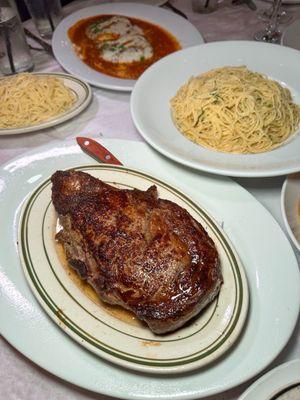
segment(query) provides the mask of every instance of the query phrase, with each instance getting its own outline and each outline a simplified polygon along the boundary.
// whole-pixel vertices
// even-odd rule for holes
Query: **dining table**
[[[0,137],[0,164],[3,165],[25,154],[48,144],[54,143],[58,144],[74,140],[78,136],[85,136],[98,140],[111,139],[141,142],[145,142],[132,121],[130,110],[130,92],[113,91],[92,86],[93,99],[88,108],[71,120],[43,130],[19,135],[8,135]],[[108,400],[113,398],[81,388],[58,377],[45,370],[26,357],[9,343],[9,338],[0,336],[0,398],[10,400],[38,400],[42,399],[53,400]],[[253,34],[265,26],[265,22],[258,17],[258,13],[272,4],[268,1],[254,0],[258,9],[252,10],[246,1],[233,4],[227,0],[219,0],[217,10],[206,14],[193,11],[191,0],[171,0],[171,4],[184,13],[189,21],[198,29],[206,43],[210,42],[234,40],[253,40]],[[280,226],[284,233],[288,237],[281,210],[281,188],[287,176],[274,176],[276,177],[257,178],[231,177],[235,182],[256,198],[271,214]],[[300,320],[285,347],[270,365],[250,380],[226,391],[209,397],[205,397],[206,400],[237,400],[242,393],[262,374],[281,364],[300,357]],[[62,68],[52,55],[41,49],[32,39],[28,38],[34,62],[34,72],[63,72]],[[65,16],[84,7],[101,3],[100,0],[86,1],[73,1],[62,9]],[[285,25],[280,25],[280,29],[284,31],[289,23],[300,18],[300,3],[292,3],[282,5],[293,18]],[[28,20],[23,23],[25,27],[35,34],[37,33],[32,20]],[[289,239],[299,265],[300,257],[299,251]],[[160,7],[165,7],[169,10],[163,3]]]

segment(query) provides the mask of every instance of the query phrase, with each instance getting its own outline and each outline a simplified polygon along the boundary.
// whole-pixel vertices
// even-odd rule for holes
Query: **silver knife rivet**
[[[84,140],[84,145],[88,146],[90,143],[87,139],[85,142]]]
[[[105,159],[108,160],[111,158],[110,155],[106,154],[108,155],[105,155]]]

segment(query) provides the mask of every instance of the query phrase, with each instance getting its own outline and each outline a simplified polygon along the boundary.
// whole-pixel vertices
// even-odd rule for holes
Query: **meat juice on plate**
[[[131,312],[119,306],[115,305],[111,305],[102,301],[97,294],[91,285],[84,281],[79,277],[77,272],[70,266],[67,260],[62,244],[56,242],[55,248],[59,259],[63,267],[74,284],[92,301],[103,309],[110,315],[124,322],[134,326],[144,326],[144,324]]]

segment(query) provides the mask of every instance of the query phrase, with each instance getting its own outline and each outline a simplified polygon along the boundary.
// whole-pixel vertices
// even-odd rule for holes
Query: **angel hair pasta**
[[[236,153],[258,153],[268,151],[279,146],[297,130],[300,120],[300,106],[293,103],[290,91],[282,86],[277,82],[268,78],[261,74],[249,71],[244,65],[240,67],[227,67],[215,69],[195,77],[191,77],[187,83],[182,86],[171,100],[171,109],[173,120],[180,131],[188,138],[197,144],[223,152]]]
[[[76,97],[72,90],[65,86],[61,79],[51,76],[36,75],[27,73],[20,74],[0,79],[0,129],[6,129],[34,125],[44,121],[48,120],[61,114],[68,110],[76,100]]]

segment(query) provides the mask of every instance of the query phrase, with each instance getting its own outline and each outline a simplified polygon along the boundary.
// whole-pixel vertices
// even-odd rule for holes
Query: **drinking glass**
[[[267,24],[264,30],[257,32],[253,35],[255,40],[269,43],[280,43],[281,33],[278,28],[279,24],[278,17],[278,12],[281,6],[282,0],[274,0],[273,6],[273,10],[270,19]]]
[[[286,10],[281,7],[280,7],[278,11],[278,21],[280,24],[284,24],[288,22],[292,19],[292,17]],[[269,21],[273,12],[274,6],[274,2],[271,6],[271,7],[266,8],[258,13],[258,18],[264,21]]]
[[[11,0],[0,0],[0,70],[4,75],[8,75],[32,70],[34,65],[31,53],[25,37],[21,21],[19,17],[15,3]]]
[[[52,35],[56,27],[62,18],[62,14],[61,5],[59,0],[25,0],[25,3],[36,27],[40,35],[44,38],[51,38]]]
[[[194,12],[205,13],[210,13],[216,10],[217,10],[218,4],[218,0],[192,0],[192,8]]]

